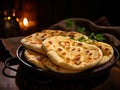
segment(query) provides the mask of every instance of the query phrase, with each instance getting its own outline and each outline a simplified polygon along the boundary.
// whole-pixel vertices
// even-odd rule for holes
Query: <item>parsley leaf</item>
[[[71,28],[74,24],[75,26],[74,20],[70,18],[66,19],[66,27]]]
[[[89,37],[89,38],[94,40],[101,41],[105,40],[105,37],[104,39],[103,34],[96,34],[93,32],[92,32]]]
[[[106,39],[104,39],[102,34],[96,34],[95,38],[97,39],[95,40],[102,41]]]
[[[77,26],[76,29],[78,32],[83,33],[85,32],[85,28],[83,26],[82,28],[79,26]]]

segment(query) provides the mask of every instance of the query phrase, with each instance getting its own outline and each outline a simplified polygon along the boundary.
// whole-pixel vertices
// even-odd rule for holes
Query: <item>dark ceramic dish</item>
[[[27,61],[24,56],[24,52],[25,48],[21,45],[20,45],[17,50],[16,52],[18,59],[21,63],[22,64],[26,67],[27,71],[31,72],[35,74],[37,75],[35,76],[43,76],[47,78],[55,79],[66,80],[81,79],[93,78],[94,77],[100,76],[104,74],[109,72],[109,71],[116,62],[117,61],[119,57],[119,53],[117,49],[115,47],[114,50],[114,56],[110,59],[108,63],[105,64],[98,67],[95,67],[84,71],[79,73],[73,74],[66,74],[58,73],[51,71],[45,71],[41,69],[40,69],[28,62]]]

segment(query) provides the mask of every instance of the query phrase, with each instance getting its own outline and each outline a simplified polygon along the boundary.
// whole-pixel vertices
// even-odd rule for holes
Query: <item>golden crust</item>
[[[44,70],[48,70],[48,69],[45,65],[45,63],[50,59],[48,57],[42,54],[39,54],[30,50],[26,49],[25,50],[24,55],[27,61],[36,66],[39,68],[40,68]]]
[[[55,64],[49,60],[49,61],[46,62],[46,66],[52,71],[59,73],[77,73],[81,71],[77,70],[74,70],[66,69]]]
[[[73,39],[76,40],[80,40],[78,39],[83,38],[87,40],[89,38],[87,36],[81,33],[75,31],[71,31],[69,32],[68,32],[66,36],[71,37],[75,38]]]
[[[42,54],[40,54],[36,52],[26,49],[25,50],[24,55],[27,61],[36,66],[39,68],[43,69],[44,70],[51,70],[55,72],[62,73],[77,73],[81,71],[73,70],[65,69],[61,67],[56,65],[50,61],[48,57]]]
[[[70,39],[66,37],[60,36],[54,36],[49,38],[44,41],[43,42],[43,47],[51,61],[57,65],[67,69],[76,70],[84,70],[88,68],[94,67],[97,63],[99,63],[102,57],[102,53],[100,49],[94,45],[87,44],[80,42],[75,41]],[[52,44],[48,42],[52,41]],[[88,51],[90,52],[87,52]]]
[[[103,56],[101,60],[98,65],[98,66],[101,65],[105,64],[106,63],[111,59],[114,54],[114,51],[111,45],[108,44],[103,42],[95,42],[94,45],[95,45],[102,50]]]
[[[44,50],[42,48],[42,41],[49,37],[57,35],[64,35],[67,33],[65,31],[57,30],[44,30],[41,32],[37,32],[28,36],[27,36],[21,40],[22,45],[26,48],[32,50],[33,50],[40,53],[45,54],[46,54]]]

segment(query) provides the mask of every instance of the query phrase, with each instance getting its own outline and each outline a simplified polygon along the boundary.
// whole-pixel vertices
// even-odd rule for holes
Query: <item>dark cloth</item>
[[[16,51],[19,45],[20,45],[20,41],[23,37],[24,36],[20,36],[18,37],[14,37],[3,39],[1,39],[2,43],[1,44],[5,47],[0,47],[3,49],[5,50],[2,50],[1,54],[2,53],[3,53],[5,57],[8,53],[9,54],[13,57],[16,57]],[[7,51],[7,52],[6,53],[6,51]]]
[[[61,20],[61,21],[51,26],[49,29],[65,30],[68,31],[76,31],[76,30],[75,26],[85,27],[85,28],[88,34],[89,33],[93,32],[98,33],[103,33],[104,37],[106,38],[106,42],[112,45],[118,49],[119,52],[120,50],[120,26],[110,26],[109,22],[108,22],[106,17],[101,17],[101,18],[94,22],[91,21],[87,19],[83,18],[71,18],[75,23],[75,24],[73,27],[69,28],[66,26],[66,18],[65,20]]]

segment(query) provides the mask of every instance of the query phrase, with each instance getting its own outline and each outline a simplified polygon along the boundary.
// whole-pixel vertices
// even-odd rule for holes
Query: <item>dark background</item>
[[[16,12],[16,17],[20,18],[22,16],[21,12],[28,12],[29,16],[30,16],[35,20],[37,21],[38,25],[39,28],[42,29],[46,28],[50,26],[55,23],[59,22],[60,20],[72,17],[83,18],[90,19],[88,20],[95,21],[101,17],[104,16],[106,17],[112,26],[120,26],[120,16],[119,12],[120,6],[118,0],[0,0],[0,17],[2,17],[2,12],[6,9],[11,9],[15,8]]]
[[[36,2],[37,12],[38,17],[38,21],[43,23],[44,24],[49,23],[47,24],[52,24],[57,22],[58,21],[65,18],[71,17],[75,17],[86,18],[91,20],[94,21],[101,17],[102,16],[106,16],[109,21],[112,25],[116,25],[114,26],[120,25],[120,16],[119,18],[120,14],[119,13],[120,5],[118,1],[119,0],[20,0],[18,1],[22,3],[21,4],[26,2],[26,4],[32,2],[30,3],[35,2]]]

